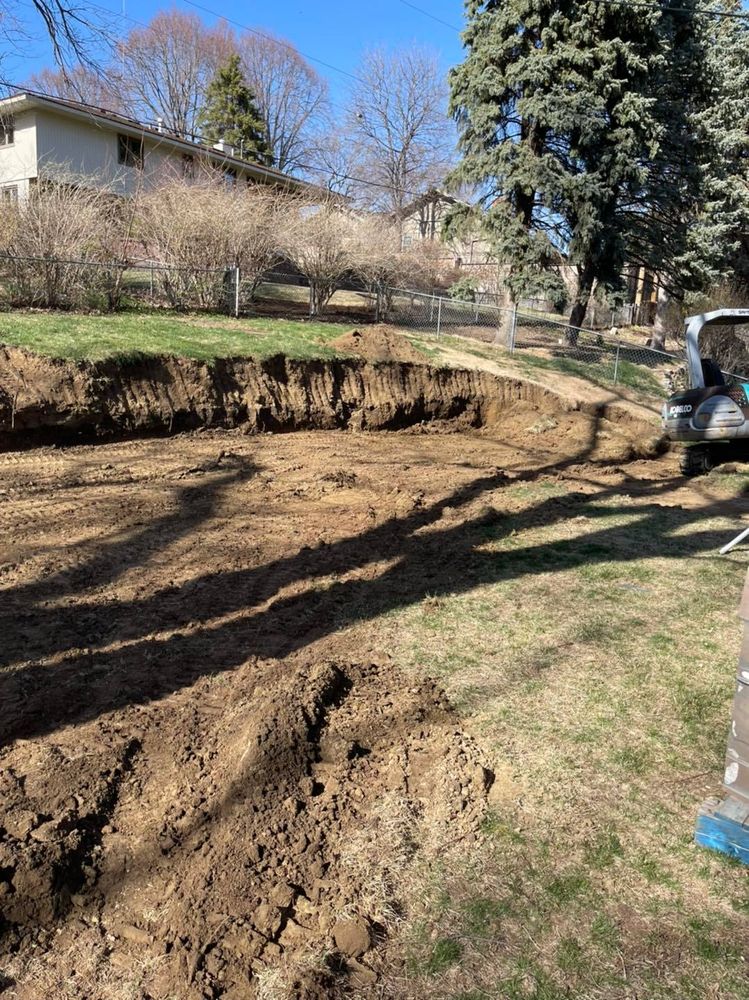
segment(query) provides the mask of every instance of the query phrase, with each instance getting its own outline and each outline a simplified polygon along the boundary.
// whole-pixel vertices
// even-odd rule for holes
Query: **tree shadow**
[[[5,662],[34,661],[0,674],[0,739],[37,736],[62,726],[89,720],[111,710],[165,696],[205,675],[233,669],[253,657],[280,659],[349,625],[418,603],[428,596],[465,593],[478,586],[603,561],[640,558],[643,548],[632,544],[633,532],[647,540],[648,555],[693,554],[718,547],[722,532],[705,530],[675,538],[675,533],[692,522],[723,511],[725,504],[692,512],[660,506],[659,498],[673,488],[675,480],[652,481],[637,492],[653,501],[633,507],[623,497],[620,504],[600,505],[620,493],[618,486],[559,497],[546,497],[510,518],[484,511],[455,524],[456,511],[512,483],[503,471],[480,476],[435,503],[330,544],[321,544],[251,569],[207,572],[180,588],[166,588],[143,599],[93,602],[71,607],[43,607],[50,595],[71,594],[116,578],[153,550],[196,528],[210,516],[222,491],[250,470],[242,463],[200,485],[183,487],[178,494],[179,513],[153,521],[135,536],[124,536],[71,573],[17,589],[13,601],[33,608],[19,616],[22,633],[3,645],[2,657]],[[484,544],[537,525],[547,526],[569,517],[571,505],[578,507],[592,523],[585,537],[526,544],[498,554]],[[578,453],[561,462],[548,464],[524,475],[526,482],[585,462],[596,446],[597,424]],[[95,649],[88,623],[101,623],[113,648]],[[601,524],[607,517],[625,512],[634,516],[628,525]]]

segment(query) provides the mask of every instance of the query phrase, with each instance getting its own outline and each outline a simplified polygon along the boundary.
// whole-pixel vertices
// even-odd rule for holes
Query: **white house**
[[[33,184],[46,175],[53,176],[61,170],[70,175],[124,195],[172,176],[190,177],[209,165],[221,172],[229,183],[266,184],[293,191],[319,194],[318,188],[269,167],[241,159],[227,143],[211,146],[187,141],[169,133],[157,124],[151,126],[126,117],[80,103],[27,92],[0,100],[0,201],[24,198]]]

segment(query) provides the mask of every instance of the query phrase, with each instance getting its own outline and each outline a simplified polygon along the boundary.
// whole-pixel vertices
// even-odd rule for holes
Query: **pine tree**
[[[705,108],[704,44],[694,15],[683,9],[694,0],[681,0],[676,10],[581,0],[468,0],[467,58],[451,75],[452,107],[460,128],[463,157],[455,179],[483,186],[487,205],[486,224],[498,258],[509,267],[509,285],[513,295],[547,293],[560,285],[559,268],[563,261],[576,269],[578,285],[570,313],[571,326],[581,325],[594,283],[609,291],[620,288],[625,261],[674,262],[685,250],[689,237],[689,223],[705,180],[687,145],[700,109]]]
[[[737,278],[745,283],[749,280],[749,261],[746,242],[749,231],[749,191],[746,174],[746,161],[749,150],[749,108],[746,103],[749,90],[749,26],[741,19],[700,18],[700,37],[704,55],[704,86],[700,103],[691,112],[692,151],[697,193],[694,206],[688,217],[683,245],[668,269],[677,293],[703,291],[724,279]],[[741,11],[738,0],[722,5],[726,11]]]
[[[242,158],[269,164],[273,161],[268,148],[265,124],[242,72],[239,56],[235,54],[219,69],[206,91],[204,106],[198,118],[203,140],[214,143],[222,140],[232,145]]]

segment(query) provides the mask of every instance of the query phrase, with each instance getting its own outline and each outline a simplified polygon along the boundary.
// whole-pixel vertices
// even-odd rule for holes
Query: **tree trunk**
[[[569,319],[569,328],[565,330],[564,341],[569,346],[576,346],[579,336],[579,331],[586,314],[594,281],[594,274],[592,261],[587,260],[579,271],[577,291],[574,297]]]
[[[499,345],[510,347],[511,345],[512,326],[514,303],[512,295],[506,284],[498,288],[498,292],[501,297],[501,310],[499,322],[496,329],[493,343]]]
[[[651,339],[651,345],[654,350],[665,351],[666,347],[666,338],[668,330],[668,312],[670,304],[670,296],[662,284],[658,284],[657,298],[653,332]]]

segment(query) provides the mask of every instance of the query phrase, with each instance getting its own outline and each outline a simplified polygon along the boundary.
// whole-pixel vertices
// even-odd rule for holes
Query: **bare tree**
[[[326,81],[312,68],[291,43],[277,37],[246,32],[239,38],[239,48],[246,78],[265,121],[269,144],[275,165],[282,171],[294,171],[312,158],[321,121],[328,104],[328,86]]]
[[[357,73],[358,80],[350,94],[347,117],[348,130],[361,152],[358,174],[366,183],[360,185],[359,195],[363,204],[401,216],[404,208],[417,194],[440,184],[449,166],[455,145],[454,127],[446,112],[447,96],[446,83],[435,54],[426,48],[413,47],[389,51],[377,48],[366,55]]]
[[[197,120],[206,87],[218,68],[236,50],[236,40],[228,27],[222,23],[212,28],[206,27],[198,16],[174,9],[157,14],[146,27],[133,29],[118,47],[119,64],[117,77],[124,101],[137,117],[163,120],[164,127],[179,136],[190,138],[197,132]]]
[[[5,48],[16,53],[23,50],[24,42],[38,38],[38,30],[26,19],[28,14],[40,22],[51,44],[54,60],[59,67],[68,67],[76,63],[95,65],[93,54],[102,41],[109,37],[107,16],[104,8],[93,8],[89,5],[61,0],[33,0],[27,5],[22,5],[10,0],[0,0],[0,44],[0,63],[3,57]]]
[[[344,276],[357,269],[358,249],[354,222],[351,216],[341,211],[336,202],[332,201],[318,205],[312,206],[299,202],[290,203],[282,230],[282,245],[284,253],[307,279],[309,283],[309,315],[314,316],[321,314]]]
[[[128,109],[124,105],[117,87],[110,79],[107,73],[101,72],[79,63],[67,69],[44,69],[30,77],[28,83],[30,88],[40,93],[68,100],[79,101],[92,106],[120,113],[127,113]]]

